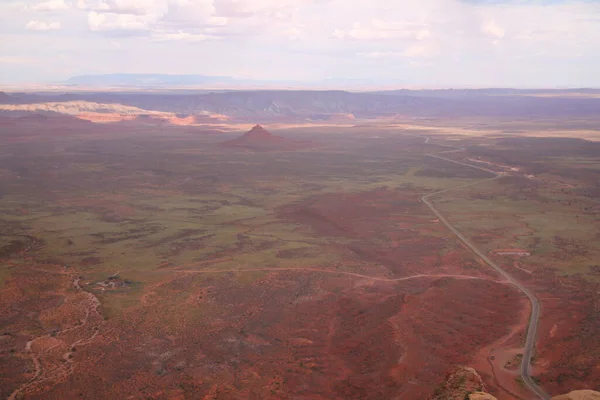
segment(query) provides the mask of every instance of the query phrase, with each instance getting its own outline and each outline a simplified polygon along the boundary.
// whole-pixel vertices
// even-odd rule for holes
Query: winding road
[[[431,199],[436,196],[453,191],[491,181],[498,179],[504,175],[504,173],[500,173],[484,168],[457,161],[434,154],[428,154],[428,156],[433,157],[453,163],[484,171],[494,175],[493,177],[481,180],[449,189],[438,191],[421,197],[421,201],[426,204],[445,226],[453,232],[458,238],[463,243],[486,263],[496,271],[509,282],[519,289],[529,299],[531,306],[531,311],[520,371],[520,374],[524,384],[539,398],[545,400],[550,400],[550,395],[543,390],[533,379],[530,372],[532,356],[535,348],[535,344],[540,313],[540,304],[533,292],[524,286],[507,272],[489,258],[468,239],[453,225],[448,221],[432,203]],[[446,151],[438,154],[462,150],[457,148],[457,150]],[[429,138],[425,138],[425,144],[429,143]]]

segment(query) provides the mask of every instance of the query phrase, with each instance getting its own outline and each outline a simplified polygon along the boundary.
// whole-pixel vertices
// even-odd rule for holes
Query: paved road
[[[486,182],[495,180],[505,175],[488,169],[457,161],[434,154],[427,155],[433,157],[457,164],[466,166],[493,174],[493,177],[453,188],[440,191],[423,196],[421,199],[450,230],[469,248],[508,281],[516,287],[527,296],[531,304],[531,312],[520,372],[521,376],[525,385],[539,398],[545,400],[549,400],[551,396],[533,381],[530,372],[532,355],[534,351],[540,312],[540,306],[539,302],[533,293],[489,258],[468,239],[439,212],[432,203],[431,199],[436,196],[445,193],[480,184]],[[429,138],[426,138],[425,144],[429,142]]]

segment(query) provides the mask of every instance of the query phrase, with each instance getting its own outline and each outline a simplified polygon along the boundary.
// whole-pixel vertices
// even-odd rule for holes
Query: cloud
[[[295,12],[304,6],[309,5],[312,1],[302,0],[214,0],[214,4],[218,14],[230,17],[245,18],[260,16],[267,17],[273,20],[282,20],[291,18]]]
[[[489,20],[491,21],[488,21],[482,25],[481,30],[483,33],[488,35],[497,39],[501,39],[504,38],[505,34],[505,30],[497,24],[494,20]]]
[[[35,20],[31,20],[33,21],[29,21],[26,25],[26,30],[45,31],[60,30],[61,28],[61,23],[59,22],[48,22]]]
[[[200,26],[210,25],[214,24],[220,26],[226,25],[229,18],[222,16],[217,18],[215,7],[212,0],[172,0],[168,3],[166,13],[160,19],[160,23],[169,26],[181,28],[184,27],[192,27],[196,28]]]
[[[91,31],[108,33],[112,31],[131,32],[149,31],[154,41],[170,40],[191,41],[206,40],[215,36],[209,32],[203,32],[207,28],[216,28],[225,27],[229,21],[228,17],[216,15],[213,0],[78,0],[77,8],[88,11],[88,25]]]
[[[162,8],[166,5],[164,1],[148,0],[105,0],[99,5],[98,10],[109,13],[122,14],[143,15],[155,13],[156,9]]]
[[[51,61],[51,50],[43,47],[36,35],[23,35],[23,28],[48,30],[61,28],[69,34],[57,38],[56,44],[80,63],[79,69],[101,68],[81,55],[89,50],[94,59],[111,63],[111,70],[126,69],[130,71],[139,68],[124,59],[117,59],[114,52],[102,52],[118,34],[122,54],[135,49],[136,57],[147,57],[142,68],[149,70],[169,65],[174,70],[191,72],[203,68],[269,76],[307,75],[386,76],[421,74],[415,65],[431,65],[432,74],[422,79],[467,81],[519,77],[524,82],[542,75],[549,79],[583,79],[581,73],[600,63],[597,50],[600,46],[600,1],[589,0],[299,0],[0,0],[1,43],[8,44],[6,54],[42,54]],[[185,65],[173,61],[183,56],[190,57],[188,43],[200,43],[212,56],[209,64],[199,55],[190,56],[195,60]],[[249,53],[272,59],[267,70],[249,62]],[[155,64],[157,51],[167,52],[172,55]],[[89,32],[74,30],[87,22]],[[34,13],[45,12],[51,19]]]
[[[204,35],[212,39],[221,38],[250,38],[271,41],[299,40],[305,36],[304,24],[295,21],[296,14],[305,6],[320,0],[168,0],[167,12],[157,20],[156,28],[161,31],[184,32]]]
[[[291,28],[287,29],[283,32],[284,36],[292,40],[297,40],[302,38],[302,34],[304,30],[305,29],[299,29],[302,27],[289,27]]]
[[[174,0],[77,0],[75,4],[77,9],[88,11],[93,11],[99,13],[121,14],[128,15],[135,15],[139,16],[146,15],[153,15],[158,16],[165,13],[169,2]]]
[[[385,51],[383,52],[376,51],[372,52],[360,53],[357,55],[369,58],[383,58],[396,57],[400,57],[403,55],[402,52],[397,52]]]
[[[142,31],[150,29],[149,24],[153,19],[146,16],[141,16],[130,14],[124,14],[102,13],[94,11],[88,12],[88,25],[91,31],[109,31],[113,30],[120,31]]]
[[[50,11],[60,11],[68,9],[69,7],[64,0],[50,0],[42,2],[36,4],[31,7],[32,10],[37,11],[45,12]]]
[[[346,30],[340,29],[335,29],[332,34],[333,38],[340,39],[365,40],[375,40],[401,38],[413,38],[421,40],[431,37],[431,33],[426,25],[410,21],[386,21],[378,19],[373,19],[365,24],[356,21],[351,28]]]
[[[420,29],[416,35],[416,39],[420,40],[424,40],[430,38],[432,35],[431,31],[427,29]]]
[[[360,53],[357,55],[369,58],[394,58],[396,57],[411,58],[430,57],[434,54],[432,49],[426,45],[415,44],[408,47],[402,51],[374,51],[370,52]]]
[[[403,55],[407,57],[429,57],[433,55],[433,51],[429,46],[425,45],[416,44],[410,46],[403,51]]]
[[[294,22],[294,14],[304,6],[318,0],[114,0],[74,0],[77,9],[88,11],[88,25],[91,31],[109,34],[113,31],[150,31],[153,39],[164,38],[168,35],[173,38],[187,37],[196,40],[200,38],[215,39],[222,37],[262,37],[271,40],[299,40],[303,32],[303,24]]]
[[[155,33],[153,36],[153,40],[158,41],[168,41],[191,42],[199,42],[207,40],[213,38],[213,37],[201,34],[194,34],[181,31],[176,33]]]
[[[9,65],[23,65],[28,64],[32,61],[31,59],[27,57],[9,56],[0,56],[0,64]]]
[[[357,22],[351,29],[347,30],[335,29],[332,34],[333,37],[337,39],[345,39],[347,38],[357,40],[368,40],[387,39],[391,38],[389,34],[383,30],[372,28],[362,26],[362,24]]]
[[[208,21],[210,25],[215,26],[225,26],[228,24],[229,20],[229,18],[228,17],[216,16],[211,16]]]

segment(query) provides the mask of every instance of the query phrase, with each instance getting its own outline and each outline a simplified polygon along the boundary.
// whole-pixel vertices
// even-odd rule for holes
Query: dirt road
[[[468,280],[484,280],[503,284],[507,284],[509,282],[494,280],[489,278],[465,275],[451,274],[420,274],[397,278],[388,278],[372,276],[349,272],[333,270],[305,267],[298,267],[296,268],[264,268],[242,269],[225,269],[203,270],[178,269],[174,271],[192,274],[230,273],[238,273],[261,272],[268,271],[272,272],[293,271],[315,272],[338,275],[344,275],[376,281],[389,282],[397,282],[415,279],[431,279],[448,278]]]

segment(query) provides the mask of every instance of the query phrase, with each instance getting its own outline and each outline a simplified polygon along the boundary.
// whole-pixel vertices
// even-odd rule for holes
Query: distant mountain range
[[[361,93],[342,91],[278,90],[212,91],[146,91],[46,93],[32,94],[17,93],[0,97],[0,104],[18,104],[84,102],[128,106],[150,111],[168,112],[186,115],[199,115],[216,114],[238,119],[267,121],[282,120],[326,120],[332,117],[350,119],[354,118],[405,117],[423,118],[477,116],[491,116],[517,118],[600,116],[600,96],[593,91],[525,91],[510,89],[484,89],[480,90],[449,90],[401,91]],[[107,109],[111,108],[103,106],[99,108]]]
[[[59,84],[80,88],[101,89],[101,88],[144,89],[176,90],[180,92],[187,90],[197,94],[202,91],[217,90],[267,90],[288,89],[299,90],[306,89],[313,90],[336,89],[362,91],[366,93],[392,95],[407,95],[421,97],[454,98],[467,97],[475,97],[485,95],[491,96],[536,95],[593,95],[600,96],[600,89],[588,88],[553,89],[515,89],[511,88],[449,89],[406,89],[394,90],[372,89],[388,87],[392,85],[403,86],[401,81],[390,82],[377,80],[351,79],[336,78],[319,81],[272,81],[249,79],[242,79],[226,76],[214,76],[195,74],[138,74],[117,73],[113,74],[82,75],[72,77]]]
[[[592,88],[547,89],[526,89],[504,88],[457,89],[428,89],[416,90],[406,89],[382,91],[373,91],[369,93],[393,95],[408,95],[422,97],[453,98],[469,98],[484,96],[530,96],[553,97],[578,96],[582,97],[595,95],[600,96],[600,89]]]
[[[211,88],[236,89],[279,88],[342,88],[349,89],[384,87],[389,86],[390,82],[386,82],[374,80],[333,78],[320,81],[269,80],[243,79],[225,76],[213,76],[193,74],[128,74],[119,73],[115,74],[83,75],[69,78],[63,84],[70,86],[99,88],[104,87],[137,88],[151,88],[194,89]],[[395,82],[396,86],[401,82]]]
[[[100,75],[82,75],[69,78],[66,82],[67,85],[98,86],[138,87],[189,87],[205,85],[215,85],[239,83],[236,79],[230,77],[195,75],[180,75],[158,74],[104,74]]]

